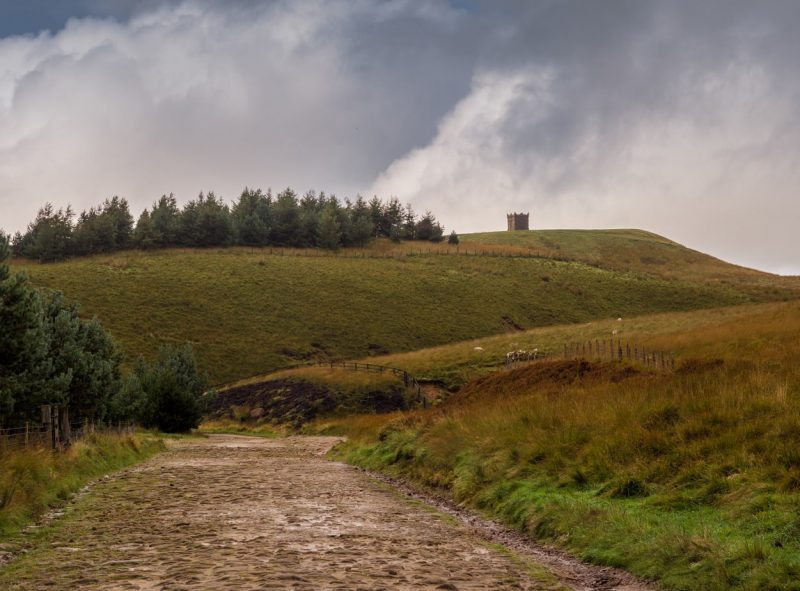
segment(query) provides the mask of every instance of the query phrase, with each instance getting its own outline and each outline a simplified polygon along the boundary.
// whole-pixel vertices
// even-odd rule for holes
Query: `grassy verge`
[[[43,449],[26,449],[3,452],[0,456],[0,537],[9,537],[42,514],[52,504],[65,500],[92,479],[138,462],[163,449],[163,444],[159,439],[149,435],[128,435],[94,434],[79,441],[63,454]]]
[[[623,364],[554,361],[485,376],[469,383],[441,406],[426,411],[355,417],[316,423],[315,432],[347,435],[349,440],[334,452],[351,463],[405,477],[433,488],[537,538],[555,543],[593,562],[618,566],[660,582],[667,589],[800,589],[800,378],[799,305],[793,304],[753,310],[753,314],[654,336],[660,344],[682,352],[682,370],[669,375]]]

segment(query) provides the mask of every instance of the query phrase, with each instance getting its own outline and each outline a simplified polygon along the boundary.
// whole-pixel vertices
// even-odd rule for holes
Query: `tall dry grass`
[[[49,449],[37,448],[6,450],[0,454],[0,538],[9,536],[40,515],[55,502],[65,500],[93,478],[121,468],[143,459],[164,448],[163,443],[154,437],[141,435],[93,434],[78,441],[65,452],[55,452]]]
[[[389,471],[439,489],[530,534],[562,545],[594,561],[624,566],[674,589],[797,589],[800,573],[800,343],[800,305],[794,303],[752,309],[749,315],[718,316],[716,321],[654,335],[648,343],[680,352],[681,363],[676,373],[664,373],[629,364],[555,361],[488,375],[467,384],[448,402],[432,410],[385,417],[358,417],[324,425],[326,430],[349,435],[350,441],[338,450],[340,456],[365,467]]]

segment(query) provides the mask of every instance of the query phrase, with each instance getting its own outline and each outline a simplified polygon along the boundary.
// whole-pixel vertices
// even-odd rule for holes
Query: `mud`
[[[329,437],[293,437],[279,440],[218,434],[205,439],[173,441],[168,451],[138,466],[94,482],[71,506],[61,509],[39,528],[43,533],[0,570],[0,589],[172,590],[203,589],[259,590],[268,589],[339,590],[481,589],[646,591],[651,588],[620,570],[587,565],[559,551],[540,546],[506,528],[468,512],[443,499],[412,488],[401,482],[323,459],[323,455],[338,439]]]
[[[554,579],[527,559],[497,550],[469,528],[418,502],[410,501],[384,483],[347,465],[326,461],[322,456],[337,439],[302,437],[275,440],[225,435],[174,442],[168,451],[115,478],[101,480],[39,538],[36,545],[0,570],[0,589],[106,589],[135,590],[236,589],[372,590],[383,589],[558,589]]]
[[[398,479],[380,474],[371,473],[373,477],[387,483],[407,496],[424,502],[451,516],[471,531],[471,533],[495,544],[499,544],[533,560],[550,571],[565,588],[575,591],[655,591],[656,587],[649,584],[620,569],[587,564],[560,550],[537,543],[515,531],[463,508],[445,498]]]

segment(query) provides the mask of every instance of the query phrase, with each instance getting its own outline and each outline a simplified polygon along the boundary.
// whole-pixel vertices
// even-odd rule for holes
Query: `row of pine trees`
[[[13,255],[48,262],[68,257],[110,252],[131,248],[146,249],[177,246],[198,247],[235,245],[260,246],[316,247],[334,250],[341,247],[364,246],[374,238],[383,236],[396,240],[421,240],[437,242],[443,239],[443,228],[430,212],[418,217],[409,205],[403,207],[395,197],[385,202],[375,197],[369,201],[360,196],[354,201],[341,201],[334,196],[310,191],[301,197],[288,188],[276,195],[269,191],[246,189],[230,207],[212,192],[190,201],[180,209],[173,194],[163,196],[149,209],[145,209],[135,223],[126,199],[115,197],[76,216],[71,207],[57,209],[49,203],[40,209],[35,220],[29,224],[25,233],[17,233],[12,240]]]

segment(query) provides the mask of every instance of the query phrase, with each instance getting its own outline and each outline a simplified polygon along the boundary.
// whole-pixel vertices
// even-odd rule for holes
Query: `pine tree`
[[[24,275],[11,273],[7,262],[9,255],[8,239],[4,236],[0,236],[0,328],[0,410],[0,425],[8,426],[24,400],[34,391],[34,381],[47,371],[47,351],[44,346],[45,338],[41,301],[36,291],[30,287]]]
[[[319,247],[330,250],[337,250],[341,245],[341,228],[337,216],[335,208],[330,205],[325,208],[320,218],[319,233]]]
[[[144,209],[137,222],[133,237],[133,244],[138,248],[146,250],[157,246],[157,238],[149,211]]]
[[[160,350],[157,360],[151,365],[139,359],[124,388],[113,398],[112,407],[115,416],[132,411],[136,413],[136,419],[146,427],[156,427],[165,432],[177,432],[188,431],[199,424],[203,411],[203,393],[206,387],[206,378],[199,372],[191,346],[186,345],[182,347],[165,347]]]
[[[246,187],[231,210],[231,217],[235,239],[238,244],[257,246],[269,244],[271,227],[270,202],[260,190],[251,190]]]
[[[19,255],[45,262],[49,262],[62,259],[69,255],[71,246],[73,229],[72,224],[74,213],[70,206],[65,209],[56,210],[51,203],[46,203],[38,212],[35,220],[28,227],[25,235],[14,245],[19,244]]]
[[[159,246],[173,246],[178,244],[178,236],[180,220],[180,212],[177,206],[177,202],[172,192],[169,196],[163,195],[153,206],[150,216],[155,243]]]

